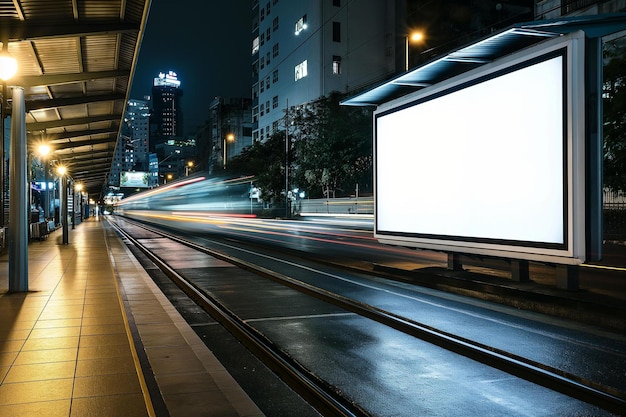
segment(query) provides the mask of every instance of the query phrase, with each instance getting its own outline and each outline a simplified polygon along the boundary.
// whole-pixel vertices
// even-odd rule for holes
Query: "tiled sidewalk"
[[[8,257],[5,250],[0,260],[0,416],[126,417],[163,415],[182,416],[261,416],[261,413],[175,311],[121,241],[101,218],[91,218],[70,231],[69,245],[63,245],[61,229],[52,233],[47,240],[31,242],[29,246],[29,293],[8,294]],[[133,332],[141,336],[140,348],[144,349],[158,385],[157,398],[152,402],[141,368],[141,364],[132,336]],[[125,310],[131,314],[131,328]],[[124,309],[123,294],[127,304]]]

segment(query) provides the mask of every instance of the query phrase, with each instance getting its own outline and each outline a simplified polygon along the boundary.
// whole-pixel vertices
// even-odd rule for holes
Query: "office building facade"
[[[174,138],[183,136],[183,114],[181,104],[183,93],[180,80],[178,80],[177,75],[173,70],[166,73],[163,72],[153,79],[152,96],[152,108],[150,116],[150,151],[155,152],[156,146]]]
[[[123,172],[142,171],[148,171],[149,131],[149,109],[148,102],[143,100],[130,99],[127,103],[123,123],[115,150],[114,159],[108,181],[109,185],[116,187],[120,187],[120,176]]]
[[[388,77],[397,71],[396,62],[397,25],[396,0],[327,0],[315,1],[262,0],[253,2],[253,41],[252,45],[254,82],[252,90],[254,132],[253,141],[265,141],[273,132],[284,128],[285,108],[314,101],[335,91],[344,93],[357,90]]]

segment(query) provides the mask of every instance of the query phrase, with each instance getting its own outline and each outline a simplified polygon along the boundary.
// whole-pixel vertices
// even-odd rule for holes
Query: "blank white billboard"
[[[536,53],[476,72],[443,88],[433,88],[396,104],[379,108],[375,114],[376,237],[388,243],[472,253],[477,253],[547,260],[574,258],[581,261],[581,242],[574,242],[584,211],[578,194],[583,182],[578,159],[582,140],[574,137],[582,134],[573,122],[573,111],[582,107],[572,101],[584,99],[574,86],[571,48],[561,45],[541,54]]]

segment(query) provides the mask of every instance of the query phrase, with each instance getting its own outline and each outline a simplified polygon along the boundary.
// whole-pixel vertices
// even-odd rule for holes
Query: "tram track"
[[[255,274],[342,309],[377,322],[401,332],[483,364],[601,408],[610,412],[620,414],[626,410],[626,399],[612,389],[550,366],[450,333],[375,306],[346,297],[216,250],[210,249],[174,235],[125,219],[124,221],[203,253],[230,263]],[[340,390],[320,379],[276,346],[273,342],[249,325],[216,299],[180,274],[117,224],[112,222],[118,231],[147,256],[182,289],[226,328],[324,415],[369,415],[362,408],[340,394]]]

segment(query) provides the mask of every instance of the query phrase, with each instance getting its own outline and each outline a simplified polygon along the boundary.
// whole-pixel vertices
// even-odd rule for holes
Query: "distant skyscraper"
[[[120,187],[120,173],[128,171],[148,171],[149,121],[149,109],[147,101],[130,99],[127,104],[120,136],[118,140],[111,171],[109,178],[109,185]]]
[[[175,72],[170,71],[167,73],[160,73],[154,80],[152,90],[152,110],[150,118],[150,151],[154,152],[156,146],[174,138],[183,136],[183,115],[181,105],[181,98],[183,95],[183,90]]]

